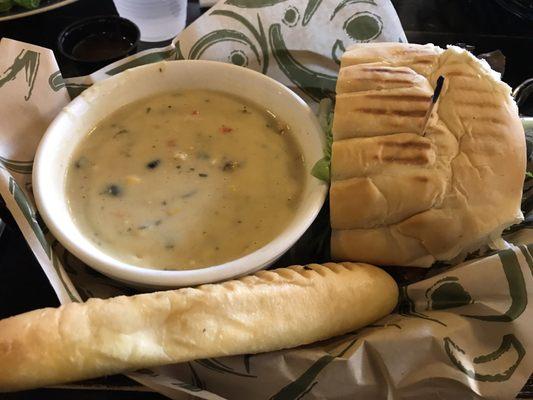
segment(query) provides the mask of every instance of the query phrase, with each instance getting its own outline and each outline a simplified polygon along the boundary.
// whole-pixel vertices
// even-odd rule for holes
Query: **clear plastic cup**
[[[187,7],[187,0],[113,0],[116,8],[120,16],[130,20],[136,24],[139,28],[141,33],[141,40],[148,42],[157,42],[171,39],[184,29],[186,23]]]

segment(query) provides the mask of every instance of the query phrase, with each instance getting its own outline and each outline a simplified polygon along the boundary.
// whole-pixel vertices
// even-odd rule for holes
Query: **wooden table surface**
[[[494,0],[392,0],[410,42],[419,43],[431,42],[441,46],[449,44],[463,43],[474,46],[476,54],[500,49],[507,58],[506,69],[502,79],[513,87],[533,76],[532,56],[533,52],[533,21],[522,19],[505,10]],[[4,208],[0,197],[0,217],[5,223],[0,222],[0,318],[42,307],[58,305],[58,300],[8,212]],[[54,50],[64,77],[80,75],[79,69],[74,63],[62,57],[57,50],[56,41],[58,35],[65,26],[79,19],[96,15],[116,14],[116,10],[111,0],[80,0],[75,3],[49,12],[17,20],[0,22],[0,38],[6,37],[46,47]],[[43,389],[11,394],[0,394],[0,399],[77,399],[82,400],[103,399],[163,399],[164,397],[121,376],[115,376],[58,388]],[[197,2],[189,2],[188,7],[188,24],[203,13]],[[531,378],[518,397],[533,399],[533,382]],[[522,114],[533,115],[533,108],[530,102],[521,109]],[[159,47],[167,43],[141,43],[140,48]],[[30,296],[23,288],[32,287]]]

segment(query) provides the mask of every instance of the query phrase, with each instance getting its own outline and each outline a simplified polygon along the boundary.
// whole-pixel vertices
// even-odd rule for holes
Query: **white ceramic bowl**
[[[49,229],[68,250],[91,267],[108,276],[134,286],[148,288],[168,288],[220,281],[250,273],[270,265],[294,244],[314,220],[324,201],[328,186],[309,174],[313,164],[323,156],[324,136],[315,115],[302,99],[278,82],[266,76],[248,69],[224,63],[205,61],[173,61],[152,64],[131,69],[92,86],[65,107],[48,128],[38,148],[34,164],[33,187],[38,208]],[[144,268],[130,265],[114,258],[97,247],[78,229],[70,213],[65,192],[65,176],[72,154],[78,144],[96,124],[124,105],[160,93],[196,88],[216,90],[236,95],[251,101],[273,112],[290,126],[305,158],[307,177],[301,203],[294,218],[282,233],[270,243],[246,256],[223,264],[195,270],[167,271]]]

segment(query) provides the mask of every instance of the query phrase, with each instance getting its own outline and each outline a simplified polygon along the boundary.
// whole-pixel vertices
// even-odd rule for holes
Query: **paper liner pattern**
[[[439,274],[402,288],[400,302],[397,312],[360,331],[309,346],[270,353],[201,360],[131,373],[130,377],[172,398],[235,399],[239,398],[288,400],[333,398],[412,399],[443,398],[510,398],[519,391],[533,370],[533,359],[528,352],[533,346],[532,328],[533,310],[527,299],[533,291],[533,243],[530,194],[533,185],[530,180],[526,184],[524,199],[525,222],[507,232],[506,239],[516,244],[510,249],[449,268],[434,268]],[[135,293],[92,270],[67,252],[49,233],[36,212],[31,194],[31,167],[36,145],[46,126],[68,100],[67,90],[74,96],[95,82],[132,67],[158,61],[189,58],[225,61],[255,69],[271,76],[299,92],[314,106],[320,98],[333,96],[339,57],[347,46],[356,41],[406,41],[397,17],[388,0],[226,0],[219,3],[188,28],[167,48],[148,50],[115,63],[89,76],[63,80],[50,50],[5,39],[0,44],[0,192],[62,303],[95,297]],[[277,265],[326,260],[324,228],[328,226],[327,212],[322,212],[310,231]]]
[[[406,39],[397,16],[388,0],[344,0],[340,1],[312,0],[305,1],[271,0],[226,0],[218,3],[179,35],[170,46],[163,49],[151,49],[116,62],[86,77],[68,79],[67,86],[75,93],[97,81],[116,74],[128,68],[163,60],[188,59],[204,59],[228,62],[257,70],[274,78],[303,95],[312,104],[325,97],[333,97],[335,90],[336,78],[340,57],[346,47],[355,42],[384,41],[405,42]]]

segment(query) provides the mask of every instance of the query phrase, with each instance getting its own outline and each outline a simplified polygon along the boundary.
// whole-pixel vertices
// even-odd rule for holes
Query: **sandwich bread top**
[[[428,267],[437,260],[450,260],[459,258],[499,238],[503,230],[523,218],[520,207],[526,162],[524,133],[510,89],[488,65],[463,49],[450,46],[446,51],[436,46],[391,43],[357,44],[343,54],[339,76],[334,119],[330,192],[332,236],[332,255],[335,259],[361,261],[378,264]],[[445,76],[444,87],[433,111],[424,136],[421,131],[438,77]]]

